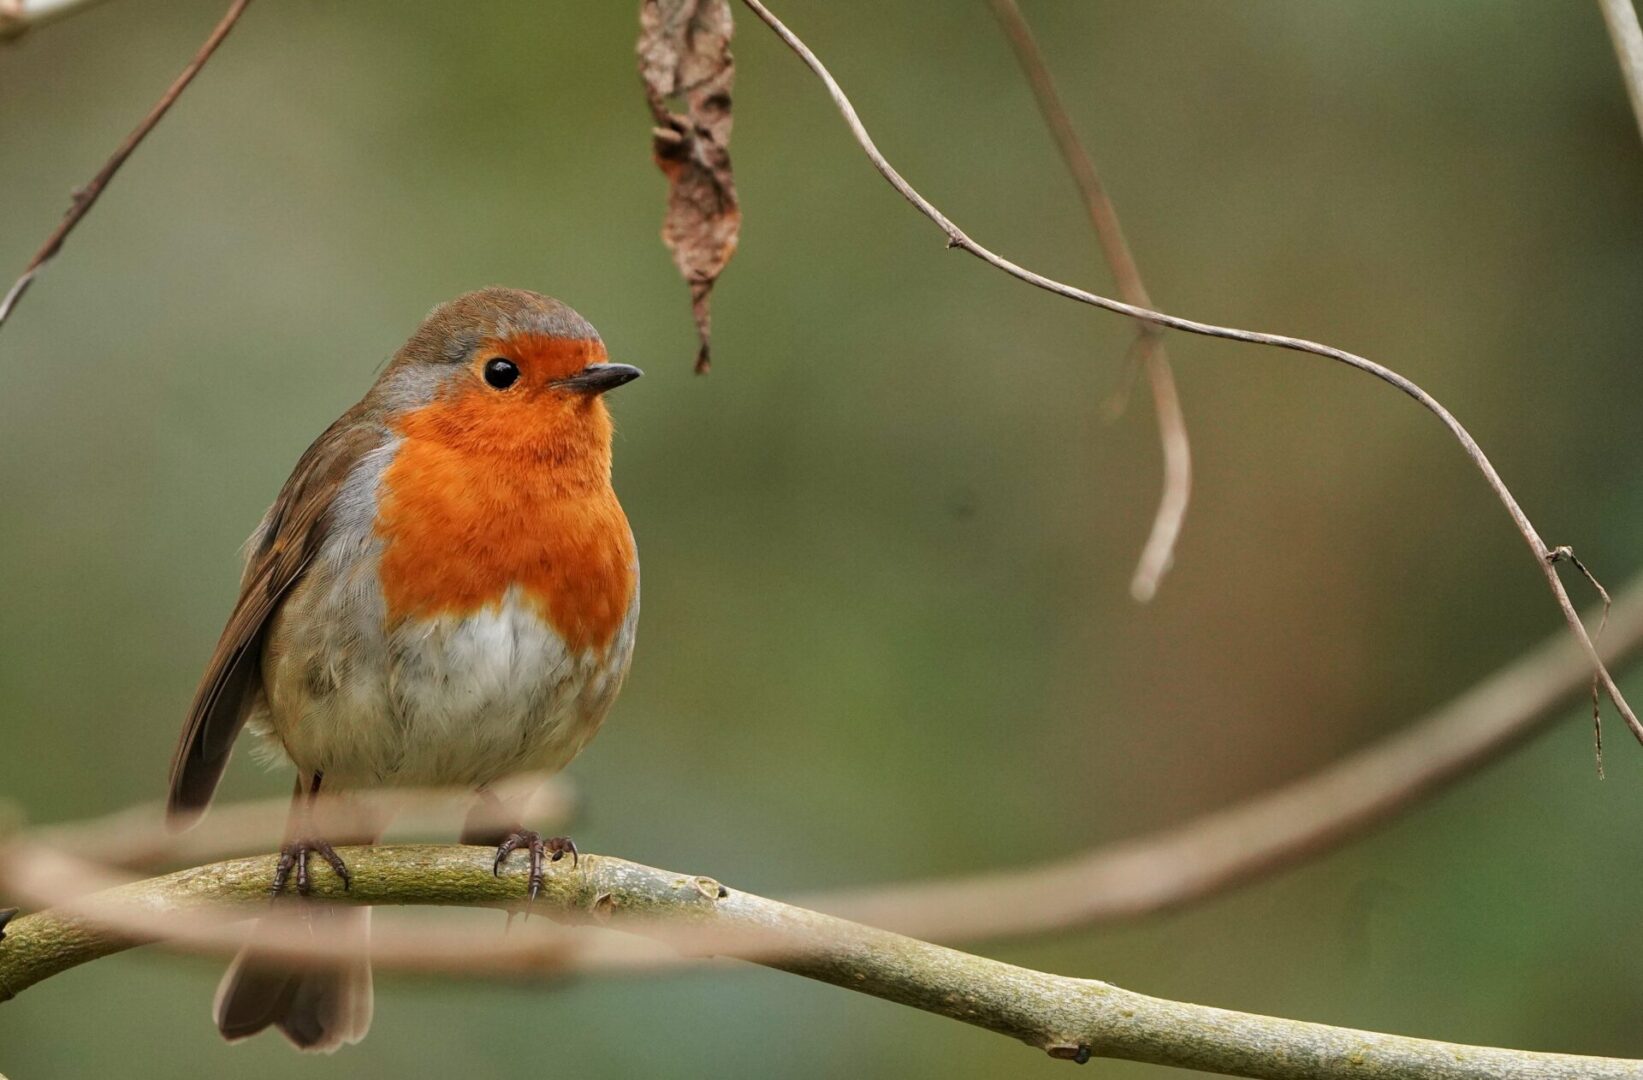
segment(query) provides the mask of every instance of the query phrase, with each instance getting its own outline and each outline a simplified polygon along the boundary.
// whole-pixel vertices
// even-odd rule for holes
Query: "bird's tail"
[[[330,966],[294,969],[259,953],[255,937],[235,958],[219,985],[214,1004],[214,1018],[219,1031],[230,1041],[244,1039],[273,1025],[300,1050],[328,1053],[361,1040],[369,1028],[373,1010],[373,987],[369,958],[361,953]],[[369,935],[370,908],[314,905],[313,919],[328,920],[345,941],[357,937],[362,946]]]

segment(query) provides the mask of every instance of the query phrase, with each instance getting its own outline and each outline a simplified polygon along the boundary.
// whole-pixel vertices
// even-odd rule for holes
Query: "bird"
[[[460,786],[478,793],[461,840],[495,845],[494,870],[516,850],[529,854],[531,900],[542,889],[544,861],[577,854],[573,841],[527,830],[495,787],[512,775],[558,772],[576,756],[600,728],[630,669],[639,609],[639,565],[633,533],[611,483],[613,423],[603,395],[641,376],[639,368],[612,361],[592,324],[559,300],[521,289],[490,286],[437,306],[387,364],[366,394],[308,447],[247,544],[239,596],[195,693],[171,763],[167,821],[185,829],[209,804],[242,728],[296,769],[291,818],[269,891],[307,894],[321,859],[348,885],[352,875],[319,825],[321,798],[402,786]],[[219,984],[213,1015],[221,1035],[233,1042],[273,1026],[301,1050],[329,1052],[363,1038],[374,1010],[371,972],[363,953],[330,966],[295,971],[258,952],[254,933]],[[344,935],[365,937],[369,908],[315,905]]]

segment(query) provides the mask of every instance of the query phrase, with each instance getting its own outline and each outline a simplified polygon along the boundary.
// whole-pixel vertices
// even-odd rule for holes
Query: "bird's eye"
[[[513,361],[500,357],[488,360],[484,368],[484,379],[489,386],[499,390],[507,389],[516,382],[520,374],[519,368]]]

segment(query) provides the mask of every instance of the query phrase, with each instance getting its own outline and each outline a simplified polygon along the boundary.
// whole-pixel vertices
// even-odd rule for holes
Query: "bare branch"
[[[1600,658],[1560,580],[1549,550],[1480,446],[1449,410],[1413,381],[1383,365],[1353,353],[1306,339],[1221,326],[1172,315],[1081,290],[1022,267],[976,242],[911,186],[880,152],[842,88],[814,52],[758,0],[743,0],[800,58],[823,83],[857,141],[876,169],[904,198],[945,232],[948,248],[960,248],[1013,277],[1055,294],[1123,315],[1195,334],[1292,350],[1325,357],[1367,373],[1399,389],[1436,416],[1454,436],[1510,516],[1519,533],[1529,547],[1565,619],[1610,698],[1639,742],[1643,744],[1643,727]]]
[[[119,169],[170,109],[237,23],[250,0],[233,0],[226,12],[192,59],[140,123],[122,142],[89,182],[74,193],[72,204],[62,220],[34,255],[22,274],[0,301],[0,326],[4,323],[39,273],[58,253],[68,235],[87,214]]]
[[[1598,0],[1615,50],[1634,116],[1643,135],[1643,31],[1633,0]]]
[[[1099,245],[1123,300],[1140,307],[1153,307],[1111,201],[1088,152],[1076,132],[1027,21],[1014,0],[988,0],[1028,81],[1058,150],[1080,192]],[[1164,458],[1164,485],[1154,522],[1131,583],[1132,596],[1141,603],[1151,600],[1170,565],[1189,503],[1192,475],[1190,442],[1171,367],[1157,327],[1145,320],[1137,320],[1137,337],[1131,351],[1148,373],[1152,389]]]
[[[1439,1080],[1490,1080],[1507,1075],[1526,1080],[1643,1079],[1643,1062],[1456,1045],[1237,1012],[1149,997],[1095,980],[1069,978],[1008,965],[723,887],[714,879],[665,871],[609,857],[584,856],[579,867],[556,866],[535,909],[569,921],[601,923],[647,935],[681,924],[730,932],[713,946],[720,955],[750,955],[758,963],[965,1022],[1024,1042],[1058,1058],[1080,1061],[1103,1056],[1272,1080],[1417,1077]],[[353,889],[345,892],[328,874],[316,881],[316,892],[331,902],[494,906],[519,903],[526,890],[523,870],[493,877],[487,848],[403,846],[347,849],[343,854],[357,871]],[[263,891],[274,861],[264,857],[217,864],[129,885],[101,898],[104,909],[121,907],[181,926],[222,905],[244,914],[267,907]],[[86,918],[49,911],[13,919],[0,949],[0,995],[7,999],[46,977],[135,945],[130,934],[108,930]],[[533,962],[513,965],[514,973],[561,971],[551,958],[518,941],[518,953]]]
[[[943,941],[994,939],[1130,919],[1182,907],[1335,849],[1508,752],[1561,716],[1560,709],[1589,685],[1591,666],[1567,636],[1559,632],[1529,653],[1406,730],[1304,778],[1181,825],[1040,866],[992,872],[962,878],[800,897],[803,904],[919,937]],[[1615,601],[1602,649],[1611,662],[1636,655],[1643,647],[1643,579],[1634,579]]]

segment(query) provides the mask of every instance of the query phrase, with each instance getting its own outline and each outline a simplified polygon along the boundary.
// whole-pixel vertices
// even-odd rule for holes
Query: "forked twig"
[[[1074,128],[1029,25],[1015,0],[988,0],[1023,71],[1058,150],[1080,192],[1097,241],[1123,299],[1146,309],[1153,306],[1113,205],[1093,161]],[[1137,334],[1125,367],[1134,364],[1147,372],[1152,389],[1164,460],[1164,481],[1158,509],[1131,583],[1131,594],[1140,602],[1150,601],[1170,566],[1189,503],[1192,474],[1190,442],[1170,362],[1158,328],[1148,321],[1137,319]]]
[[[1468,430],[1439,401],[1413,381],[1383,365],[1348,351],[1305,339],[1217,325],[1164,313],[1076,288],[1020,266],[975,241],[908,183],[880,152],[848,97],[818,56],[759,0],[742,0],[751,11],[768,25],[823,83],[857,141],[876,169],[906,200],[944,231],[948,248],[960,248],[1009,275],[1060,296],[1137,319],[1199,335],[1287,349],[1325,357],[1373,375],[1410,396],[1439,419],[1461,445],[1501,503],[1534,556],[1565,619],[1606,692],[1639,742],[1643,744],[1643,727],[1598,654],[1559,578],[1551,553],[1496,470]]]
[[[1609,620],[1613,602],[1608,592],[1568,545],[1561,545],[1548,555],[1548,561],[1553,563],[1565,561],[1569,562],[1580,572],[1599,595],[1602,605],[1597,631],[1593,636],[1594,643],[1600,642]],[[1591,685],[1591,698],[1595,759],[1598,776],[1601,780],[1604,776],[1599,683],[1594,675]]]
[[[119,169],[170,109],[237,23],[250,0],[233,0],[228,9],[192,59],[134,130],[126,137],[88,183],[74,192],[72,203],[64,217],[31,259],[24,271],[0,301],[0,325],[2,325],[43,268],[57,255],[67,237],[86,215]]]

